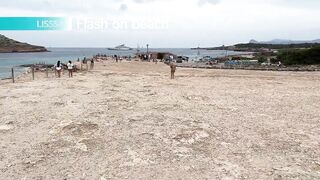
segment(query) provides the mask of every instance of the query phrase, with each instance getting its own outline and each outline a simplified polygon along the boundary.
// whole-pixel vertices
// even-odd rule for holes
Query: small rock
[[[9,121],[5,123],[8,125],[11,125],[15,123],[13,121]]]
[[[5,131],[13,129],[13,127],[9,125],[0,125],[0,131]]]
[[[100,180],[108,180],[103,176],[102,177],[101,175]]]

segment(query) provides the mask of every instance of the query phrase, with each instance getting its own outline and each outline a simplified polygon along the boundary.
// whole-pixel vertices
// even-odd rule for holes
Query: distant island
[[[17,53],[34,52],[46,52],[48,51],[45,47],[41,46],[31,45],[27,43],[20,42],[9,38],[5,36],[0,34],[0,53]]]
[[[319,39],[310,41],[296,41],[288,40],[274,39],[276,40],[268,41],[264,41],[260,42],[255,40],[250,40],[250,42],[248,43],[242,43],[229,46],[212,47],[200,48],[191,48],[193,49],[218,50],[227,50],[245,52],[261,52],[284,49],[292,49],[311,48],[320,45],[320,41]]]
[[[313,44],[320,43],[320,39],[312,40],[296,40],[280,39],[274,39],[270,41],[257,41],[253,39],[248,43],[257,44],[269,44],[278,45],[295,44]]]

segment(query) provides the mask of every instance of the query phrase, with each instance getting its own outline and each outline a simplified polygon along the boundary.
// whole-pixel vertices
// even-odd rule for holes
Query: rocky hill
[[[279,45],[284,44],[309,44],[320,43],[320,39],[312,40],[299,40],[301,41],[294,40],[278,39],[274,39],[270,41],[259,41],[261,42],[254,40],[250,40],[249,44],[250,43],[255,44],[276,44],[274,45],[281,44]]]
[[[45,52],[48,50],[44,47],[40,46],[31,45],[27,43],[20,42],[6,37],[6,36],[0,34],[0,53],[14,53],[31,52]]]

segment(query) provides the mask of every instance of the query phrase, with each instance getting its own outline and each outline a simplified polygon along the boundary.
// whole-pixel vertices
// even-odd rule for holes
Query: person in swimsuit
[[[69,78],[73,77],[73,68],[74,66],[72,62],[70,60],[67,65],[68,70],[69,74]]]
[[[55,66],[55,69],[58,75],[58,79],[59,78],[61,77],[62,65],[60,61],[58,61]]]

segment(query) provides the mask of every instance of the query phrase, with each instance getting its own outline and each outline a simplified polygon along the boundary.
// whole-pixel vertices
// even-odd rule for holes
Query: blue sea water
[[[11,72],[11,68],[14,67],[16,72],[19,73],[24,71],[24,69],[18,66],[26,64],[33,64],[41,62],[41,63],[52,64],[56,63],[59,60],[66,62],[70,60],[73,61],[77,60],[78,58],[82,59],[85,57],[89,58],[97,54],[115,55],[126,56],[134,56],[137,51],[136,50],[126,51],[119,51],[109,50],[105,48],[48,48],[49,52],[29,53],[0,53],[0,79],[10,77]],[[188,57],[192,58],[197,56],[198,50],[193,50],[185,48],[162,48],[160,49],[150,49],[150,51],[163,52],[169,52],[178,55],[188,56]],[[200,50],[201,57],[202,56],[222,57],[226,55],[226,51],[213,50],[207,51],[209,50]],[[228,51],[227,53],[230,55],[239,54],[238,52]],[[147,50],[143,49],[142,52]]]

